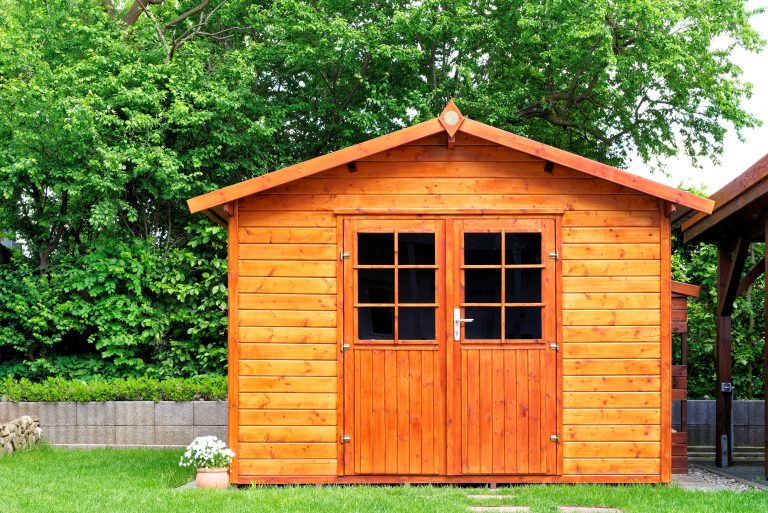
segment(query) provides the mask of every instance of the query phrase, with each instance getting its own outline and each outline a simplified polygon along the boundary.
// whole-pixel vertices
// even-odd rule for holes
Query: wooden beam
[[[764,401],[765,415],[764,419],[768,419],[768,297],[764,301],[764,319],[765,323],[764,346],[764,397],[766,400]],[[768,478],[768,428],[765,428],[764,449],[764,477]],[[764,239],[768,244],[768,216],[764,219],[765,233]],[[763,272],[768,279],[768,260],[763,259],[764,268]],[[764,420],[764,426],[768,425]]]
[[[768,153],[766,155],[733,180],[710,196],[711,200],[715,201],[716,205],[715,210],[719,209],[742,193],[767,177],[768,177]],[[695,213],[686,223],[689,227],[697,223],[706,217],[703,213]]]
[[[756,264],[740,282],[736,291],[736,297],[737,297],[746,291],[754,282],[760,275],[764,274],[766,266],[765,257],[761,261]]]
[[[744,192],[736,198],[723,205],[718,207],[710,216],[699,219],[694,217],[683,223],[681,227],[684,237],[684,242],[694,242],[701,237],[704,233],[745,207],[767,195],[768,195],[768,180],[762,180]]]
[[[722,459],[723,449],[722,442],[724,438],[727,445],[726,467],[732,465],[733,457],[731,433],[732,401],[732,393],[723,392],[721,383],[731,383],[731,355],[732,349],[731,320],[730,316],[717,315],[716,374],[716,463],[718,467],[722,466]],[[726,281],[733,264],[733,252],[731,247],[721,245],[718,249],[718,276],[717,293],[719,299],[726,288]]]
[[[720,316],[730,316],[732,312],[737,290],[739,285],[742,270],[746,259],[749,246],[749,241],[740,235],[735,244],[733,254],[729,260],[729,266],[724,272],[722,287],[718,286],[718,307],[717,314]]]
[[[571,168],[596,177],[601,178],[662,199],[706,213],[711,213],[714,207],[714,201],[627,172],[545,144],[534,141],[470,119],[465,119],[461,126],[459,131],[494,142],[500,145],[548,160],[557,164]]]
[[[223,217],[218,214],[214,209],[208,209],[203,212],[203,214],[215,223],[221,226],[226,228],[228,224],[227,220]]]
[[[698,213],[697,212],[687,207],[681,207],[676,210],[671,217],[672,226],[676,226],[682,222],[688,217]]]

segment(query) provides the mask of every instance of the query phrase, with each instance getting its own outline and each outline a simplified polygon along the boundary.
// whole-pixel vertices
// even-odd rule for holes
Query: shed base
[[[644,483],[669,483],[669,480],[663,481],[661,476],[657,475],[580,475],[558,476],[528,475],[473,475],[464,476],[240,476],[231,483],[240,485],[263,484],[347,484],[351,485],[362,484],[433,484],[437,483],[454,484],[476,484],[480,485],[495,484],[544,484],[605,483],[609,484]]]

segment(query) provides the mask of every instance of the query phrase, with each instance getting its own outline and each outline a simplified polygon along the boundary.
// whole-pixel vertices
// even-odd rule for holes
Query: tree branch
[[[148,5],[161,5],[165,0],[135,0],[122,20],[126,26],[134,26],[141,14],[146,10]]]
[[[211,0],[202,0],[198,5],[182,14],[173,20],[165,24],[164,27],[166,29],[174,26],[180,23],[191,16],[201,11],[206,8],[209,4]]]

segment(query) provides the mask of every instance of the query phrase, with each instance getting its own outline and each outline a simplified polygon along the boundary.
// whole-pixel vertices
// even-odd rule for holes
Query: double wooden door
[[[343,391],[344,475],[465,475],[552,474],[556,467],[556,442],[549,438],[556,433],[556,351],[549,346],[556,342],[555,301],[554,219],[505,218],[483,219],[381,219],[353,218],[344,221],[344,230],[343,323]]]

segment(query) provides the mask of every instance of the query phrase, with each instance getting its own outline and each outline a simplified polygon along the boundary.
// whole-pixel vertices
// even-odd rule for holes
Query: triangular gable
[[[712,212],[714,205],[713,201],[621,170],[580,156],[464,117],[451,101],[437,118],[406,128],[306,161],[189,199],[188,206],[192,213],[210,210],[232,201],[330,169],[378,153],[446,131],[449,136],[449,145],[456,132],[461,132],[588,174],[707,214]]]

